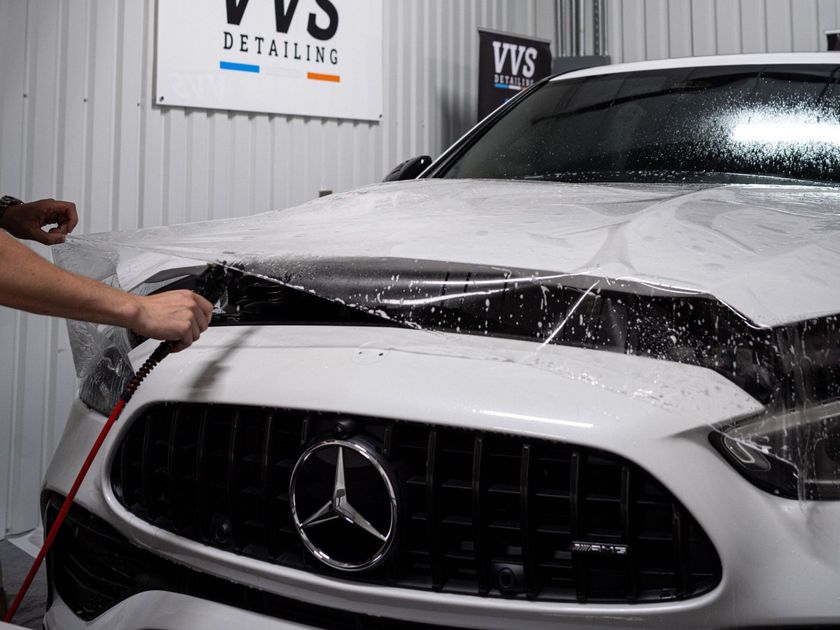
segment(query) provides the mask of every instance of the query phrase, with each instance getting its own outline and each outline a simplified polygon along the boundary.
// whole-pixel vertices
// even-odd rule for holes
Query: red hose
[[[52,546],[69,511],[75,497],[94,459],[101,447],[110,430],[141,383],[158,363],[170,353],[174,344],[170,342],[165,341],[160,343],[127,385],[98,436],[79,472],[54,522],[51,527],[42,547],[27,575],[21,588],[3,619],[5,623],[10,623],[29,588],[41,564]]]
[[[30,587],[32,582],[44,559],[52,546],[69,511],[75,497],[94,459],[110,430],[123,411],[126,401],[121,398],[114,407],[106,423],[100,432],[77,476],[39,552],[24,581],[22,586],[3,619],[4,623],[10,623]]]
[[[30,587],[33,580],[44,559],[51,548],[70,509],[76,495],[93,461],[112,427],[119,417],[141,383],[156,365],[170,353],[177,342],[162,341],[156,348],[130,381],[123,392],[98,436],[78,474],[53,523],[46,538],[15,599],[3,618],[3,622],[10,623]],[[195,292],[214,303],[219,300],[227,285],[227,272],[224,263],[219,264],[210,264],[197,280]]]

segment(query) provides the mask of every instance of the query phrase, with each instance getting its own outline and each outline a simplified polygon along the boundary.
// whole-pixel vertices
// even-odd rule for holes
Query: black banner
[[[826,31],[827,45],[827,51],[840,51],[840,31]]]
[[[478,117],[481,119],[522,90],[551,73],[552,56],[549,41],[530,39],[518,36],[479,29],[480,44],[479,63]]]

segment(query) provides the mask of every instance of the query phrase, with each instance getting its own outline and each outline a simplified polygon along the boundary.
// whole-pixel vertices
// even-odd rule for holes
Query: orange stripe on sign
[[[322,74],[318,73],[308,72],[306,77],[311,80],[316,80],[332,82],[340,82],[341,79],[339,75]]]

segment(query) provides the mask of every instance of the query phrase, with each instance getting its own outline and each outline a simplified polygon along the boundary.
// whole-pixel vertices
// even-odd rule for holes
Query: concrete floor
[[[0,566],[2,566],[2,578],[9,605],[18,591],[34,559],[6,540],[0,540]],[[42,566],[15,617],[14,623],[22,627],[40,630],[45,609],[47,590],[45,568]]]

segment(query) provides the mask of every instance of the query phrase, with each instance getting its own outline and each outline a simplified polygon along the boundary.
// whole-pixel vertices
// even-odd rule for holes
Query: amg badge
[[[573,541],[569,547],[569,551],[573,553],[596,555],[626,556],[628,553],[628,546],[624,544],[617,544],[590,542]]]

